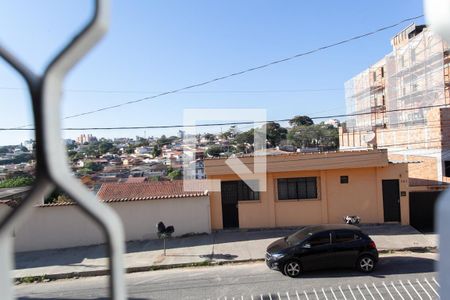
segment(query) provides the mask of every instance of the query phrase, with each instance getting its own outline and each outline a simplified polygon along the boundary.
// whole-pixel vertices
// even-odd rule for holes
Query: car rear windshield
[[[299,243],[312,235],[313,233],[310,228],[304,228],[290,235],[286,238],[286,242],[290,245],[294,245]]]

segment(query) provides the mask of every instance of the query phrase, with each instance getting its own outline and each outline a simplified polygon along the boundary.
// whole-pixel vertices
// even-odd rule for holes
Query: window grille
[[[84,27],[52,60],[42,74],[35,74],[27,66],[14,56],[4,45],[0,44],[0,56],[16,70],[24,79],[27,85],[31,98],[35,128],[36,150],[36,181],[29,194],[24,200],[0,221],[0,290],[2,294],[2,299],[14,299],[12,274],[13,262],[13,255],[12,234],[13,228],[19,225],[31,212],[34,204],[47,195],[56,187],[67,193],[81,208],[87,214],[100,226],[105,235],[108,247],[110,275],[109,286],[109,295],[111,299],[126,299],[123,262],[124,244],[124,234],[121,220],[111,208],[102,203],[79,182],[71,176],[67,161],[67,155],[62,142],[60,120],[60,104],[62,83],[66,74],[100,39],[107,30],[109,18],[109,0],[96,0],[94,13],[91,19]]]
[[[317,177],[301,177],[299,178],[288,178],[278,179],[277,183],[278,193],[278,200],[290,200],[313,199],[317,198]]]

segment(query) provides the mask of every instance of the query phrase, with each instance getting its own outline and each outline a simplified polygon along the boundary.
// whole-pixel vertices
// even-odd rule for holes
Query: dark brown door
[[[238,209],[238,181],[233,181],[231,182],[222,182],[221,185],[222,210],[223,228],[239,228]]]
[[[399,180],[382,180],[383,197],[384,213],[384,222],[401,222],[400,211],[400,199],[399,184]]]
[[[437,191],[431,192],[409,192],[410,210],[410,225],[421,231],[430,232],[434,232],[435,214],[435,206],[438,200],[439,196],[441,192]]]

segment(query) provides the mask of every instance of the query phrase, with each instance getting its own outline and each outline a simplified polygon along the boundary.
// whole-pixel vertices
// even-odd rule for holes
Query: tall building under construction
[[[379,61],[345,83],[345,94],[348,119],[340,128],[340,150],[348,150],[370,148],[388,149],[389,159],[393,162],[408,162],[410,196],[415,192],[411,200],[418,197],[426,199],[435,198],[432,194],[445,188],[450,179],[450,60],[448,44],[425,26],[412,24],[391,39],[392,51]]]

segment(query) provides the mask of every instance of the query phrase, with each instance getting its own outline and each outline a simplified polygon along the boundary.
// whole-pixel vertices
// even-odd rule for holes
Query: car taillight
[[[374,241],[371,241],[369,245],[369,248],[374,249],[376,249],[376,245]]]

